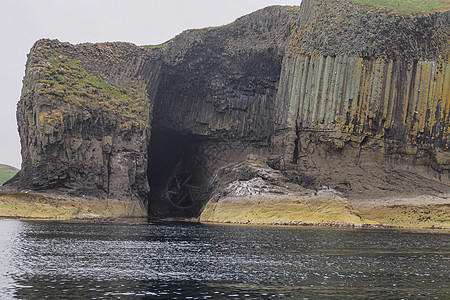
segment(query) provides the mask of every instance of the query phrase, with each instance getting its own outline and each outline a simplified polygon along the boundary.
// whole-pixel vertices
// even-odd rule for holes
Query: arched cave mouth
[[[183,135],[172,130],[157,128],[153,128],[149,145],[148,164],[148,178],[151,190],[148,200],[148,214],[150,218],[162,218],[181,217],[185,218],[198,217],[205,201],[207,179],[201,165],[198,155],[198,149],[203,140],[198,137],[191,135]]]

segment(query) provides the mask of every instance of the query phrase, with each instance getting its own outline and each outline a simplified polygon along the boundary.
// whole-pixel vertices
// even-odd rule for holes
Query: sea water
[[[238,226],[176,223],[172,224],[150,224],[138,225],[46,222],[27,222],[11,220],[0,220],[0,299],[229,299],[267,299],[276,298],[311,299],[400,299],[405,298],[450,299],[450,234],[436,231],[418,232],[395,230],[292,227]]]

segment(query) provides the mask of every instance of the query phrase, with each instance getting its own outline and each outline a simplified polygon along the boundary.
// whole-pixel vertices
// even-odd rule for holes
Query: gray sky
[[[0,110],[0,162],[17,167],[21,165],[20,145],[15,116],[16,106],[19,99],[25,68],[26,56],[35,41],[41,38],[54,38],[72,43],[118,41],[130,42],[140,45],[159,44],[168,40],[186,29],[223,25],[231,22],[241,16],[270,5],[299,5],[301,0],[155,0],[0,0],[0,87],[1,91]]]

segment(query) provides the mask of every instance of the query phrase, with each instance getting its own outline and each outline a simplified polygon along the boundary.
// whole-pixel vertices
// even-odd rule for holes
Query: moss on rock
[[[395,0],[353,0],[352,2],[360,4],[372,10],[383,11],[399,14],[426,14],[438,11],[450,10],[450,2],[447,0]]]
[[[46,63],[42,66],[44,69],[44,79],[39,80],[40,86],[36,95],[42,95],[46,97],[51,101],[63,100],[68,105],[42,113],[39,117],[41,124],[46,123],[53,123],[61,119],[63,115],[69,111],[72,107],[85,109],[92,111],[109,114],[121,118],[124,126],[130,126],[147,127],[149,123],[149,103],[145,87],[142,83],[135,81],[132,84],[125,86],[109,83],[98,76],[90,76],[81,66],[81,61],[76,59],[72,59],[58,53],[54,53],[47,51],[43,53]]]

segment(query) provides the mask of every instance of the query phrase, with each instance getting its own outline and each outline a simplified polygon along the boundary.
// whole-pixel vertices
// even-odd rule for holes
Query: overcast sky
[[[92,42],[119,41],[131,42],[140,45],[159,44],[168,40],[186,29],[223,25],[231,22],[241,16],[270,5],[299,5],[301,0],[145,0],[0,0],[0,94],[0,162],[20,168],[21,163],[20,146],[15,113],[20,94],[25,68],[26,56],[35,41],[41,38],[53,38],[73,43]]]

